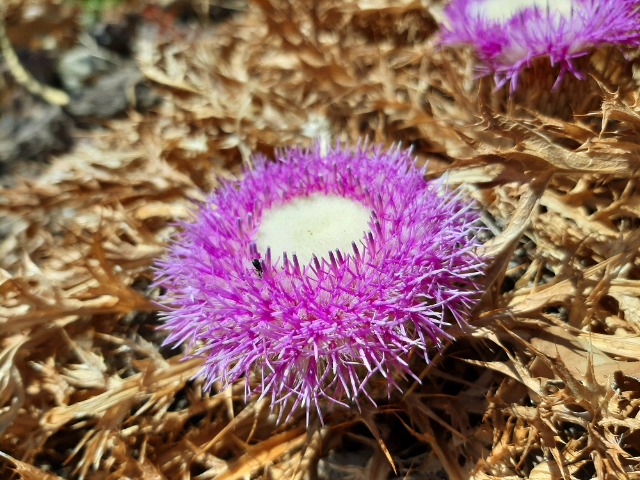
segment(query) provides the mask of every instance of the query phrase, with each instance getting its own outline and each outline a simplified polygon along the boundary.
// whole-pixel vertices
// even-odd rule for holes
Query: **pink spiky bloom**
[[[305,409],[318,408],[322,399],[342,404],[358,401],[363,395],[373,401],[365,388],[370,377],[379,372],[391,391],[399,377],[413,376],[407,363],[410,351],[418,351],[428,362],[427,345],[440,346],[448,336],[444,330],[452,321],[464,325],[479,290],[476,280],[485,263],[476,254],[479,213],[460,192],[447,190],[441,181],[424,182],[424,171],[414,165],[410,152],[395,148],[388,150],[361,145],[351,151],[337,146],[323,153],[320,145],[311,150],[293,149],[279,152],[275,163],[258,157],[242,181],[223,184],[198,211],[193,221],[181,224],[181,232],[170,245],[168,255],[157,264],[157,282],[168,290],[162,301],[171,306],[163,315],[168,344],[186,344],[188,357],[201,357],[204,361],[200,373],[208,390],[219,380],[223,387],[244,377],[246,396],[256,392],[271,397],[272,405],[284,404]],[[342,200],[366,211],[365,226],[347,248],[316,252],[305,262],[294,252],[274,252],[272,246],[260,247],[260,236],[267,213],[307,200],[323,197]],[[256,374],[260,381],[249,381]]]
[[[445,9],[446,25],[440,41],[445,45],[467,45],[472,47],[482,64],[479,69],[482,74],[493,73],[498,88],[510,81],[512,91],[516,89],[519,73],[537,58],[547,56],[552,66],[558,65],[560,69],[557,85],[567,71],[582,79],[581,73],[576,67],[573,61],[588,54],[595,48],[606,45],[638,47],[640,43],[640,9],[638,0],[452,0]]]

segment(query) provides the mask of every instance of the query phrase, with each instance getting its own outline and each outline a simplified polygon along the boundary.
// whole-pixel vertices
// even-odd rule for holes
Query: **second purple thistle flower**
[[[168,344],[186,344],[188,356],[203,358],[201,373],[207,390],[220,381],[223,387],[244,377],[246,395],[257,393],[271,397],[272,405],[287,404],[290,408],[319,409],[322,400],[343,404],[371,396],[366,387],[372,377],[385,382],[387,395],[401,377],[413,376],[407,360],[413,350],[428,360],[428,345],[439,345],[448,337],[445,328],[453,322],[465,324],[479,291],[478,280],[485,263],[476,255],[479,212],[460,192],[447,190],[442,182],[427,182],[407,150],[360,147],[351,150],[335,147],[323,153],[319,146],[311,150],[291,149],[280,152],[275,163],[259,157],[241,181],[227,183],[217,190],[171,243],[167,256],[157,264],[157,281],[168,290],[163,300],[170,308],[163,315]]]
[[[537,58],[547,56],[553,66],[560,66],[559,79],[568,71],[580,79],[583,75],[574,64],[575,59],[586,55],[595,48],[608,45],[637,47],[640,43],[640,9],[638,0],[452,0],[445,10],[446,24],[441,40],[445,45],[467,45],[472,47],[481,62],[480,73],[494,73],[498,87],[511,81],[511,89],[516,90],[519,73]]]

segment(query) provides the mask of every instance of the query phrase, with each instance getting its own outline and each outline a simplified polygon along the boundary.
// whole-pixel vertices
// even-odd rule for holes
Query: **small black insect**
[[[262,266],[262,265],[259,259],[253,259],[252,262],[253,267],[254,267],[257,272],[259,277],[262,278],[263,271]]]

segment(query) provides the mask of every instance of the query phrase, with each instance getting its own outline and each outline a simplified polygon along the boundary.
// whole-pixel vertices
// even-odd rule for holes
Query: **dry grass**
[[[0,192],[0,214],[7,219],[7,234],[0,247],[0,476],[28,479],[79,478],[104,479],[294,479],[298,478],[605,479],[640,478],[640,192],[637,187],[640,158],[640,103],[631,69],[620,56],[603,51],[583,66],[590,79],[579,86],[569,77],[558,93],[545,91],[545,66],[534,68],[516,99],[493,93],[488,80],[474,80],[468,53],[438,50],[434,45],[439,6],[411,0],[364,2],[254,0],[244,13],[217,27],[185,30],[163,25],[140,36],[136,55],[145,74],[164,98],[156,112],[110,123],[108,131],[85,138],[71,154],[55,160],[45,175]],[[239,174],[253,151],[271,154],[276,147],[309,143],[318,136],[354,142],[364,136],[383,143],[402,142],[428,163],[432,178],[448,172],[450,182],[462,185],[486,208],[485,221],[491,232],[484,248],[494,258],[485,278],[487,292],[475,313],[470,331],[453,331],[459,340],[445,347],[430,366],[413,362],[423,384],[405,384],[406,392],[360,412],[334,410],[325,427],[305,426],[302,414],[279,426],[264,402],[243,403],[241,390],[202,395],[199,382],[190,380],[198,362],[180,362],[180,353],[161,346],[150,268],[173,231],[170,221],[187,216],[191,204],[226,178]]]

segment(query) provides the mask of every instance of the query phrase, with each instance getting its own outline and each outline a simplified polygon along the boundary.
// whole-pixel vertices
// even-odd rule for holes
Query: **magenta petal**
[[[279,153],[275,164],[259,157],[242,181],[224,184],[201,207],[193,222],[181,224],[182,232],[173,241],[165,258],[156,264],[157,282],[168,290],[162,301],[171,307],[163,316],[168,344],[187,344],[189,356],[205,359],[200,373],[208,390],[215,381],[227,385],[245,377],[247,394],[257,393],[271,397],[273,405],[289,401],[306,409],[317,408],[322,399],[342,403],[368,397],[365,383],[377,372],[395,389],[395,374],[412,376],[407,363],[411,350],[418,350],[426,359],[428,343],[440,344],[447,336],[444,330],[450,321],[464,323],[478,293],[477,279],[485,265],[474,252],[478,244],[479,214],[459,192],[446,191],[441,182],[424,182],[423,171],[415,167],[410,152],[394,148],[386,150],[361,146],[351,151],[337,147],[323,154],[318,146],[312,150],[291,149]],[[255,240],[262,213],[272,205],[318,192],[337,195],[360,202],[372,211],[370,234],[354,241],[352,252],[317,252],[321,259],[303,266],[295,259],[270,257],[256,250]],[[249,383],[250,373],[260,377],[256,387]],[[261,257],[256,270],[256,256]]]
[[[527,7],[507,19],[493,20],[482,14],[482,6],[488,0],[452,0],[445,10],[447,24],[440,38],[443,45],[466,45],[472,47],[483,65],[480,72],[487,74],[494,73],[497,85],[511,81],[511,90],[515,89],[518,74],[536,58],[547,56],[551,64],[559,66],[562,72],[568,71],[580,78],[574,66],[574,60],[585,55],[598,46],[611,45],[636,47],[640,46],[640,8],[637,0],[572,0],[572,14],[563,15],[556,10],[537,6]],[[548,5],[554,6],[554,0],[550,0]]]

